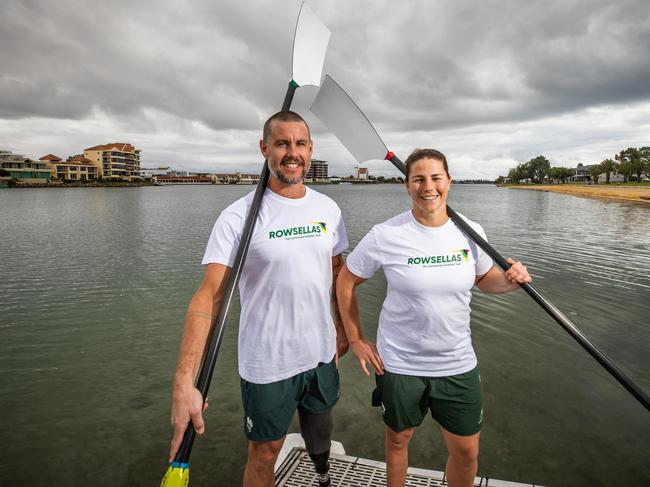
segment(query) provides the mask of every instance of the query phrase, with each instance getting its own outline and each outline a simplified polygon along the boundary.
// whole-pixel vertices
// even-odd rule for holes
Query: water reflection
[[[200,259],[215,218],[224,207],[253,188],[240,186],[196,187],[0,190],[3,268],[0,283],[0,339],[4,345],[0,366],[4,472],[12,485],[57,485],[64,476],[69,485],[150,485],[160,480],[170,434],[169,419],[170,384],[185,308],[201,277]],[[483,433],[480,471],[492,477],[554,485],[645,485],[650,483],[650,426],[646,412],[622,388],[524,293],[490,297],[477,292],[473,301],[473,337],[485,381],[486,425]],[[492,244],[504,255],[524,260],[536,278],[535,285],[635,380],[650,391],[650,333],[648,329],[650,207],[586,199],[552,193],[454,185],[450,206],[483,225]],[[192,459],[194,485],[237,485],[245,455],[236,363],[237,305],[228,326],[212,387],[207,436],[198,440]],[[383,432],[377,410],[368,407],[372,380],[363,377],[351,356],[341,360],[342,397],[336,411],[336,436],[353,455],[383,459]],[[409,199],[399,184],[369,187],[347,186],[317,187],[340,204],[353,247],[371,226],[409,208]],[[411,451],[411,464],[442,469],[446,452],[431,421],[417,431]],[[360,287],[363,331],[373,338],[386,281],[380,276]],[[101,475],[110,465],[112,475]]]

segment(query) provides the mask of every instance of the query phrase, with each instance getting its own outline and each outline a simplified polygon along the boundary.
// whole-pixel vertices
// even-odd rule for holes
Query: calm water
[[[176,187],[0,190],[0,342],[3,348],[0,357],[0,484],[34,486],[157,486],[165,467],[170,432],[170,386],[186,306],[201,277],[200,259],[213,223],[220,210],[253,187]],[[477,292],[473,302],[473,336],[484,379],[486,423],[483,429],[479,472],[491,477],[555,486],[650,485],[650,415],[523,292],[492,297]],[[502,254],[524,260],[535,277],[535,285],[646,391],[650,391],[650,207],[585,199],[543,192],[507,190],[484,186],[454,186],[450,206],[484,225],[491,242]],[[242,431],[235,347],[238,307],[229,324],[210,393],[206,435],[196,441],[192,459],[192,486],[238,486],[247,447]],[[348,355],[341,362],[342,397],[335,411],[335,436],[352,455],[383,460],[383,429],[378,410],[368,407],[372,381],[361,374],[354,358]],[[401,186],[347,186],[318,187],[342,207],[353,246],[373,224],[409,208]],[[411,448],[410,465],[443,469],[446,453],[438,430],[429,419],[416,433]],[[366,336],[373,337],[386,282],[377,277],[360,287],[360,299]]]

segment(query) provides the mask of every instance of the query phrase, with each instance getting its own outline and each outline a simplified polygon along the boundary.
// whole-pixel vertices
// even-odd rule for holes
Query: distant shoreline
[[[4,189],[9,188],[13,189],[18,188],[88,188],[111,187],[140,187],[163,186],[256,186],[258,182],[252,183],[226,184],[218,183],[165,183],[161,184],[151,181],[146,181],[128,182],[124,181],[118,182],[107,182],[109,181],[95,182],[51,183],[28,183],[20,182],[17,184],[9,184],[5,181],[0,181],[0,188]],[[320,181],[305,181],[306,185],[342,185],[375,185],[394,184],[403,185],[404,181],[374,180],[359,180],[357,181],[324,182]],[[494,182],[486,181],[470,181],[465,180],[453,182],[457,185],[494,185]]]
[[[14,185],[0,186],[4,189],[38,188],[85,188],[108,187],[133,187],[154,186],[154,182],[147,182],[143,181],[141,182],[107,182],[95,183],[97,182],[89,183],[64,183],[56,184],[48,183],[44,184],[32,183],[21,183]]]
[[[555,192],[567,194],[575,196],[602,199],[608,199],[622,201],[630,201],[639,203],[650,204],[650,186],[630,186],[610,184],[584,185],[586,184],[554,184],[552,185],[504,185],[503,187],[509,189],[524,189]]]

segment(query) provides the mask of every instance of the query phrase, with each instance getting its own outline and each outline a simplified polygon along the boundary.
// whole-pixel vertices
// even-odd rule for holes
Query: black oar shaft
[[[291,80],[289,83],[285,97],[282,107],[282,111],[285,111],[290,109],[295,92],[295,91],[298,86],[298,85],[295,81]]]
[[[196,386],[205,401],[224,334],[226,322],[228,318],[235,291],[239,281],[259,212],[263,195],[269,180],[270,172],[266,159],[260,175],[260,180],[256,188],[252,203],[246,219],[238,249],[229,276],[215,324],[208,337]],[[196,434],[190,421],[184,435],[181,445],[174,460],[183,463],[188,463],[192,447]],[[283,112],[290,109],[294,94],[298,86],[293,80],[289,83],[282,107]]]
[[[558,323],[628,391],[650,412],[650,397],[610,359],[594,345],[586,337],[571,321],[529,283],[525,283],[520,286]],[[510,264],[479,234],[451,208],[447,204],[447,214],[462,231],[493,259],[496,264],[504,271],[510,268]],[[406,176],[406,167],[400,159],[390,152],[388,159],[399,170]]]

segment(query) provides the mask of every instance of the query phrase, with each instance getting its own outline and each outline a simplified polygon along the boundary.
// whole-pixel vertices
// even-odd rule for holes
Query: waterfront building
[[[158,175],[170,175],[175,174],[168,165],[163,167],[153,168],[141,168],[140,173],[141,177],[146,178],[151,178]]]
[[[580,162],[576,168],[572,168],[574,174],[569,177],[569,182],[575,183],[576,182],[583,182],[591,183],[594,179],[591,174],[591,168],[599,165],[598,164],[584,165]],[[624,176],[613,171],[610,175],[610,183],[624,182]],[[601,173],[598,177],[598,183],[603,183],[606,179],[606,173]]]
[[[213,174],[210,176],[213,180],[213,184],[255,184],[259,183],[260,178],[259,174],[232,173],[230,174]]]
[[[39,158],[39,161],[44,162],[47,164],[54,164],[59,163],[63,161],[61,158],[51,153],[46,155]]]
[[[8,150],[0,151],[0,168],[6,173],[6,177],[19,182],[30,183],[47,183],[52,176],[52,171],[45,162],[33,160],[21,154],[15,154]]]
[[[369,172],[367,167],[365,167],[355,166],[355,178],[358,179],[365,180],[369,179]]]
[[[126,143],[108,143],[110,144],[99,145],[84,149],[84,157],[99,165],[99,176],[105,179],[124,180],[131,181],[141,179],[140,172],[140,149],[136,149],[133,145]]]
[[[53,176],[62,181],[85,181],[98,179],[100,170],[99,165],[80,154],[70,157],[65,161],[53,154],[49,154],[40,158],[40,161],[46,163],[49,168],[51,168]]]
[[[157,175],[152,177],[157,185],[172,185],[189,184],[193,185],[200,184],[213,184],[213,180],[212,177],[206,176],[188,176],[166,175]]]
[[[327,161],[315,159],[312,159],[310,168],[307,174],[305,179],[308,181],[317,182],[323,182],[328,180],[328,165]]]
[[[591,174],[590,170],[593,165],[584,165],[581,163],[579,163],[576,168],[573,168],[574,174],[568,178],[570,182],[591,182]]]
[[[258,184],[260,180],[260,175],[258,174],[249,174],[237,173],[237,175],[239,179],[236,184]]]
[[[239,180],[239,174],[235,173],[233,174],[214,174],[211,176],[214,184],[237,184]]]

